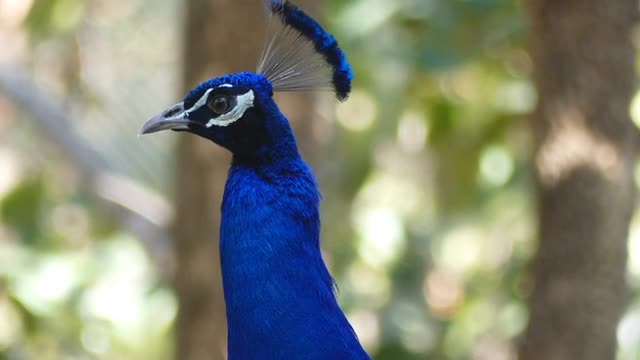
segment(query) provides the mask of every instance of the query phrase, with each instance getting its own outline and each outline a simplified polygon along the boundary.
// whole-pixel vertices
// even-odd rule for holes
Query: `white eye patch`
[[[215,118],[210,119],[206,126],[206,127],[219,126],[225,127],[233,123],[242,117],[246,111],[248,109],[254,106],[254,94],[252,90],[250,90],[246,93],[236,97],[237,104],[232,110],[226,113]]]
[[[242,117],[246,111],[248,109],[254,106],[254,94],[252,90],[250,90],[246,93],[236,97],[236,106],[228,112],[215,118],[210,119],[206,126],[208,128],[215,126],[227,126],[233,123]],[[198,100],[194,105],[183,113],[183,116],[188,116],[188,113],[193,112],[206,105],[209,95],[215,88],[212,88],[207,90]],[[234,86],[230,84],[222,84],[216,88],[222,88],[220,87],[231,88]]]
[[[187,109],[184,113],[189,113],[199,109],[201,107],[206,104],[209,95],[214,89],[221,88],[231,88],[234,86],[230,84],[223,84],[213,88],[211,88],[207,90],[206,91],[191,108]]]
[[[205,105],[208,98],[208,95],[215,89],[208,89],[197,101],[193,106],[186,110],[183,114],[186,116],[187,114],[197,110],[204,105]]]

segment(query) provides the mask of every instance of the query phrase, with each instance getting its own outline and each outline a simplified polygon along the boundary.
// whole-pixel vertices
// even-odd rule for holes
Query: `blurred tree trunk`
[[[176,205],[177,213],[174,228],[177,265],[175,285],[179,303],[177,326],[176,358],[182,360],[208,360],[225,359],[227,354],[226,341],[227,336],[226,317],[220,269],[219,246],[220,205],[230,160],[229,154],[208,141],[192,135],[180,135],[177,152],[176,195]],[[183,89],[184,93],[200,82],[225,73],[243,71],[254,71],[263,45],[266,24],[261,1],[253,0],[187,0],[185,15]],[[312,102],[310,96],[300,96],[282,105],[282,109],[291,120],[311,114]],[[297,134],[300,143],[311,144],[310,127],[304,126]],[[308,123],[312,120],[305,118],[299,124]],[[305,1],[298,1],[303,7]]]
[[[532,120],[535,139],[535,160],[538,191],[539,249],[533,263],[534,288],[530,301],[530,320],[520,352],[521,360],[615,359],[617,324],[625,305],[626,291],[625,277],[627,235],[635,197],[633,174],[637,148],[637,134],[629,116],[629,107],[635,84],[634,53],[632,31],[636,20],[637,0],[567,0],[528,0],[531,28],[531,50],[534,66],[534,75],[539,95],[539,103]]]

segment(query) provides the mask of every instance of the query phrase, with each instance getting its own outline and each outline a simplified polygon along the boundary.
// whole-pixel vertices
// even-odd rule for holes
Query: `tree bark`
[[[175,248],[177,259],[175,286],[179,302],[179,310],[177,324],[177,358],[188,360],[227,359],[226,340],[227,333],[225,308],[220,267],[219,248],[220,205],[229,163],[229,156],[226,151],[205,140],[189,134],[180,135],[177,153]],[[183,89],[185,94],[198,83],[225,73],[251,70],[255,69],[263,38],[261,5],[254,1],[212,0],[188,0],[187,4],[184,40],[184,54]]]
[[[625,277],[627,236],[635,198],[633,174],[638,142],[636,130],[629,116],[629,107],[635,85],[634,54],[632,31],[636,20],[637,2],[633,0],[528,0],[531,29],[531,51],[539,102],[531,122],[534,134],[536,177],[537,183],[539,248],[532,265],[534,285],[530,301],[530,319],[520,350],[520,360],[616,359],[616,327],[625,305],[626,293]]]
[[[189,134],[180,135],[177,152],[175,241],[176,263],[175,287],[179,303],[179,309],[176,330],[176,357],[181,360],[205,360],[227,359],[227,339],[226,316],[221,277],[219,245],[220,207],[231,156],[227,152],[208,141]],[[185,14],[183,90],[185,94],[198,83],[226,73],[255,70],[266,32],[266,16],[262,10],[262,2],[255,0],[188,0]],[[310,95],[296,95],[280,107],[293,123],[309,123],[313,103]],[[305,150],[311,150],[308,144],[312,144],[311,128],[305,124],[297,135]]]

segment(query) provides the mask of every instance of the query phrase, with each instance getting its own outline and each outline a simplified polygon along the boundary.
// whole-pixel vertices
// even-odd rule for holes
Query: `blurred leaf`
[[[42,229],[40,215],[44,203],[45,187],[41,177],[34,177],[26,180],[16,186],[0,203],[0,217],[3,222],[15,229],[26,243],[32,245],[38,242]]]
[[[428,106],[430,113],[429,117],[431,121],[430,125],[429,142],[434,144],[438,144],[450,136],[453,130],[455,118],[454,114],[456,110],[455,106],[450,101],[443,97],[440,97]]]
[[[84,0],[35,0],[26,19],[25,24],[31,36],[32,40],[41,40],[44,38],[53,36],[60,32],[71,30],[81,22],[84,12]]]
[[[42,0],[34,2],[28,15],[25,22],[28,31],[34,36],[46,34],[50,25],[50,15],[55,4],[55,0]]]

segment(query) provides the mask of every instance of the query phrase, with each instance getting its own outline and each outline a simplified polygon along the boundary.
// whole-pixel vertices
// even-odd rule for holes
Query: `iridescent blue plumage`
[[[182,102],[171,107],[145,124],[141,132],[148,133],[169,129],[190,132],[208,139],[233,152],[233,160],[224,192],[220,232],[220,250],[228,326],[228,354],[230,360],[259,359],[369,359],[337,302],[332,278],[323,261],[319,247],[320,222],[318,206],[320,197],[314,176],[299,154],[291,126],[273,99],[273,92],[279,90],[308,89],[325,84],[333,84],[339,98],[346,98],[350,89],[351,69],[334,39],[313,20],[285,1],[280,9],[290,25],[313,40],[311,49],[303,47],[298,53],[306,56],[282,57],[281,50],[290,49],[272,40],[267,48],[269,54],[262,62],[267,72],[230,74],[206,81],[191,91]]]
[[[368,359],[335,299],[332,279],[322,259],[319,247],[319,233],[320,227],[318,210],[319,194],[311,171],[293,148],[282,146],[276,161],[258,166],[240,159],[234,160],[226,187],[222,210],[221,243],[221,256],[229,330],[229,355],[231,360],[239,359]],[[288,145],[295,146],[292,136],[287,136],[282,129]]]

